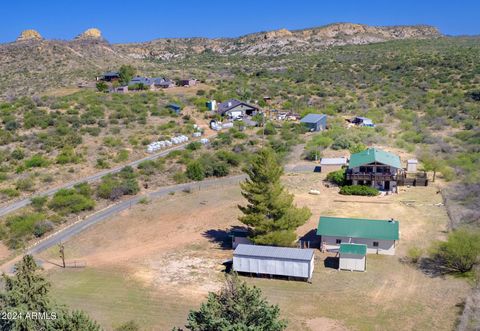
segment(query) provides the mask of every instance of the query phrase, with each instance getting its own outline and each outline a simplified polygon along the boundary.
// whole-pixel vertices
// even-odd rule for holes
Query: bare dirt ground
[[[231,258],[231,250],[227,248],[227,232],[232,226],[239,225],[237,204],[244,204],[238,186],[226,186],[215,189],[178,194],[154,200],[146,205],[138,205],[127,211],[86,231],[66,244],[67,260],[77,259],[86,261],[88,267],[83,270],[62,270],[44,263],[53,282],[53,292],[62,302],[88,312],[108,329],[115,326],[116,321],[135,319],[147,330],[165,330],[184,324],[189,309],[198,308],[208,292],[220,288],[223,277],[223,261]],[[328,255],[317,252],[313,284],[278,280],[243,278],[248,282],[260,287],[271,302],[279,304],[283,316],[289,320],[289,330],[417,330],[422,329],[451,330],[469,287],[465,281],[448,277],[429,277],[414,267],[399,261],[411,244],[427,248],[433,240],[445,237],[447,217],[444,207],[436,204],[442,201],[434,187],[405,189],[401,194],[379,197],[355,197],[339,196],[337,188],[324,186],[322,180],[324,174],[308,173],[284,175],[284,182],[299,206],[307,206],[313,211],[310,220],[298,230],[299,238],[316,230],[319,215],[364,217],[384,219],[394,217],[400,221],[401,237],[396,257],[368,255],[366,273],[340,272],[325,265]],[[52,249],[41,256],[47,261],[58,262],[58,251]],[[307,192],[312,188],[319,189],[321,195],[311,195]],[[114,299],[107,299],[114,292]]]

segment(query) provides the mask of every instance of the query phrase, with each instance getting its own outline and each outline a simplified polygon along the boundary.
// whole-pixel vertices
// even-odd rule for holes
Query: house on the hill
[[[143,89],[149,90],[153,90],[155,86],[154,79],[145,77],[137,76],[136,76],[130,80],[128,84],[129,88],[130,89],[134,89],[137,87],[143,86]]]
[[[291,277],[306,280],[311,280],[314,268],[314,249],[306,249],[253,245],[239,244],[236,248],[233,254],[233,268],[236,272],[249,274]]]
[[[175,86],[174,80],[173,82],[172,80],[162,77],[155,77],[154,79],[153,77],[154,87],[157,88],[170,88]]]
[[[342,243],[339,248],[339,270],[360,271],[366,271],[366,260],[367,246],[364,244]]]
[[[246,116],[250,116],[254,115],[260,111],[258,107],[251,105],[245,102],[240,101],[236,99],[230,99],[217,105],[217,109],[216,112],[222,116],[227,117],[231,119],[237,119],[242,118]]]
[[[374,148],[369,148],[369,149],[351,155],[346,176],[347,181],[354,185],[365,185],[377,188],[381,190],[397,192],[398,181],[401,181],[404,175],[404,171],[402,168],[400,158],[398,155]]]
[[[97,80],[101,80],[108,82],[118,81],[120,78],[120,73],[116,71],[113,71],[109,72],[105,72],[100,78],[100,79],[97,78]]]
[[[321,249],[328,251],[338,251],[342,243],[367,245],[367,253],[394,255],[397,241],[399,240],[399,222],[393,219],[387,220],[360,219],[352,218],[345,218],[320,216],[317,231],[317,235],[321,236]]]
[[[322,131],[326,129],[327,123],[327,116],[324,114],[308,114],[300,120],[300,123],[304,124],[309,130],[310,131]]]

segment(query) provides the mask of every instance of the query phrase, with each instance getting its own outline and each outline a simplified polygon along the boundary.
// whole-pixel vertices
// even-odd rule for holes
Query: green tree
[[[129,65],[122,65],[119,70],[120,80],[120,81],[122,84],[126,84],[132,79],[136,72],[135,68],[133,66]]]
[[[423,165],[423,171],[428,172],[432,171],[433,175],[432,182],[435,182],[437,172],[442,171],[443,167],[445,166],[443,160],[440,159],[436,157],[431,154],[425,154],[419,159],[422,161]]]
[[[453,231],[449,235],[447,241],[439,243],[437,247],[434,250],[434,256],[439,259],[444,266],[445,267],[453,272],[465,273],[471,271],[474,265],[478,263],[480,255],[480,232],[462,228]]]
[[[108,86],[105,82],[101,81],[97,83],[96,84],[97,91],[102,92],[106,92],[108,90]]]
[[[40,274],[39,269],[31,255],[25,255],[22,260],[15,265],[15,276],[9,276],[3,274],[4,289],[0,294],[0,308],[2,312],[9,313],[13,316],[17,316],[22,315],[24,318],[10,319],[0,319],[0,329],[3,331],[21,331],[38,330],[61,331],[65,330],[74,331],[99,331],[100,327],[97,323],[89,318],[85,313],[78,311],[69,311],[66,307],[56,304],[49,296],[50,283]],[[51,318],[25,318],[33,312],[40,314],[44,314]]]
[[[188,164],[186,171],[186,175],[189,179],[199,181],[203,180],[205,177],[205,170],[202,164],[198,161],[193,161]]]
[[[245,206],[238,206],[243,214],[239,219],[242,223],[253,228],[251,240],[258,244],[285,246],[290,246],[296,238],[295,229],[304,224],[312,214],[307,207],[297,208],[293,203],[293,195],[287,192],[281,184],[280,179],[283,173],[283,169],[279,163],[274,152],[270,149],[265,148],[259,151],[253,158],[250,165],[244,171],[249,175],[245,182],[241,183],[242,194],[249,203]]]
[[[225,284],[221,290],[217,293],[209,293],[207,301],[203,303],[198,311],[190,311],[186,328],[193,331],[222,330],[249,330],[280,331],[285,329],[288,323],[284,320],[280,319],[280,308],[276,305],[270,305],[265,298],[262,297],[262,293],[260,289],[256,287],[250,287],[244,282],[238,279],[238,275],[227,276]]]

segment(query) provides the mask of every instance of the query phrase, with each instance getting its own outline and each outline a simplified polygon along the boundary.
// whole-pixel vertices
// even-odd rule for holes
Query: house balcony
[[[348,173],[346,174],[347,180],[364,181],[396,181],[398,178],[397,174],[383,173]]]

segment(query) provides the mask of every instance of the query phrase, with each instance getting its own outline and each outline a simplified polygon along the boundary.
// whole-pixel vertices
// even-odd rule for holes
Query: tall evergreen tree
[[[57,304],[47,295],[51,284],[38,272],[39,268],[36,264],[32,256],[26,254],[20,262],[15,265],[15,275],[11,277],[3,274],[4,285],[4,291],[0,293],[0,311],[5,313],[8,319],[0,319],[0,329],[3,331],[24,331],[45,330],[58,331],[62,330],[75,331],[98,331],[100,328],[97,323],[91,320],[85,313],[78,311],[70,311],[65,307]]]
[[[243,215],[238,218],[243,223],[253,229],[251,239],[255,244],[261,244],[283,246],[290,246],[296,238],[295,230],[306,222],[311,215],[310,211],[307,207],[297,208],[293,203],[293,195],[286,191],[280,181],[280,179],[283,173],[283,169],[279,163],[273,150],[264,148],[254,157],[249,166],[244,169],[248,176],[245,182],[241,183],[242,194],[249,203],[245,206],[238,206]]]
[[[238,279],[238,275],[234,274],[227,277],[224,287],[217,293],[209,293],[207,301],[203,303],[198,311],[191,311],[188,317],[186,328],[193,331],[228,330],[249,330],[278,331],[284,330],[287,325],[286,321],[279,318],[280,312],[278,305],[270,305],[262,296],[261,290],[256,287],[250,287],[244,282]],[[174,330],[182,330],[175,327]]]

